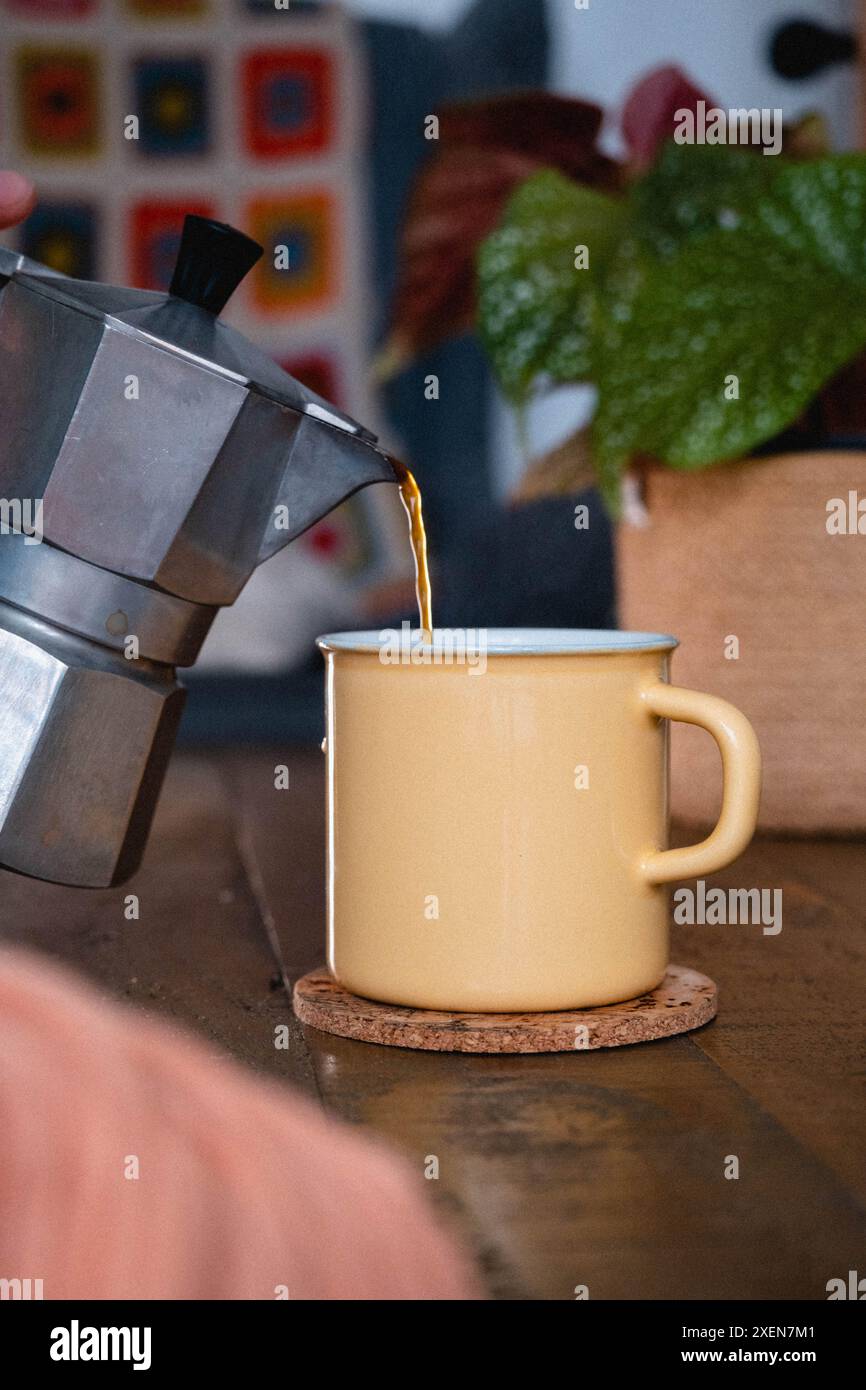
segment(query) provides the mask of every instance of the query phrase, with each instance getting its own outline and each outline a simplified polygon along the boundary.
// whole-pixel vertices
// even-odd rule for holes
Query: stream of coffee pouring
[[[409,520],[410,534],[416,573],[416,591],[421,631],[432,636],[433,629],[432,612],[432,599],[427,550],[427,540],[423,516],[421,492],[415,477],[405,464],[392,457],[391,462],[398,474],[401,499]]]

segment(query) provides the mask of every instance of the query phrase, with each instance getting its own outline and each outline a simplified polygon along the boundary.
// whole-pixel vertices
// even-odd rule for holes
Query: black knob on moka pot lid
[[[169,290],[170,294],[218,316],[237,287],[263,254],[263,248],[249,237],[227,224],[191,214],[186,216],[173,277]]]

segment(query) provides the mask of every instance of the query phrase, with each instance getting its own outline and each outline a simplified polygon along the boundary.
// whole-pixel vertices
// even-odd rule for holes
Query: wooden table
[[[258,750],[178,755],[172,766],[144,867],[132,885],[111,892],[80,892],[1,875],[0,935],[70,962],[113,994],[187,1023],[254,1069],[282,1076],[352,1122],[385,1136],[422,1172],[429,1154],[439,1157],[439,1179],[425,1186],[477,1255],[492,1292],[500,1297],[568,1299],[585,1283],[593,1299],[826,1298],[826,1281],[854,1269],[866,1275],[866,1125],[863,1008],[866,955],[866,845],[861,842],[757,841],[736,866],[712,880],[720,886],[782,888],[785,920],[779,936],[763,936],[760,926],[675,928],[674,959],[710,973],[721,987],[720,1017],[697,1034],[618,1050],[520,1058],[425,1054],[343,1040],[297,1026],[276,975],[265,924],[273,921],[291,977],[304,973],[323,958],[323,766],[317,750]],[[124,898],[133,891],[141,901],[139,921],[124,918]],[[275,1050],[274,1026],[290,1023],[291,1048]],[[275,791],[274,766],[289,765],[291,788]],[[739,1159],[739,1179],[725,1178],[729,1155]]]

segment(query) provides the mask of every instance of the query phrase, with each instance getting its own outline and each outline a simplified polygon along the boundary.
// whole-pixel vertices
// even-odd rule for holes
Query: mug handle
[[[659,681],[645,687],[641,693],[642,702],[651,713],[660,717],[696,725],[711,733],[719,746],[723,765],[723,795],[720,816],[712,833],[697,845],[649,852],[641,862],[640,872],[648,883],[657,884],[710,874],[732,862],[749,843],[755,831],[761,787],[761,754],[756,734],[748,720],[733,706],[720,698]]]

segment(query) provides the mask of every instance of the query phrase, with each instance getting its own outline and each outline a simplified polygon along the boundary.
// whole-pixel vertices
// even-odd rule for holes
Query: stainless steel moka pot
[[[126,880],[140,861],[184,703],[174,668],[193,665],[219,607],[233,603],[255,568],[360,487],[397,478],[374,436],[307,389],[217,316],[263,249],[231,227],[191,215],[187,220],[169,294],[70,280],[0,247],[0,763],[0,865],[26,875],[71,885],[106,887]]]

